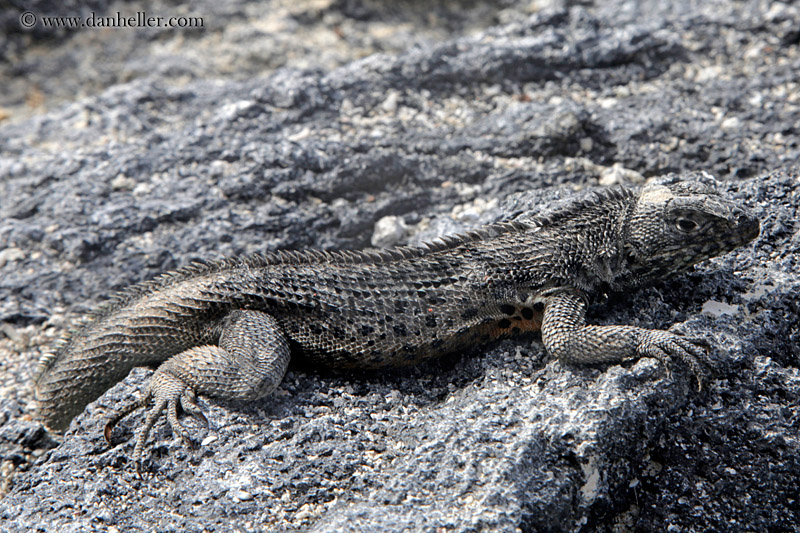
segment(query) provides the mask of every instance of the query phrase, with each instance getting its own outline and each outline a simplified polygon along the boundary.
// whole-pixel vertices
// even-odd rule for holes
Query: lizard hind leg
[[[232,312],[223,322],[219,345],[204,345],[188,349],[168,359],[156,370],[142,398],[123,407],[112,416],[106,426],[105,434],[108,441],[114,424],[138,408],[153,403],[147,412],[144,423],[137,433],[132,458],[138,469],[149,433],[164,411],[172,431],[188,444],[192,442],[188,431],[178,419],[178,406],[207,425],[207,421],[196,402],[197,393],[226,400],[252,400],[264,397],[272,392],[282,380],[288,366],[290,356],[289,345],[276,320],[266,313],[248,310]]]

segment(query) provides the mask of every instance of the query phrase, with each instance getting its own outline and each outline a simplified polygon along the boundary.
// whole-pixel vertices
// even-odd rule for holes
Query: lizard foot
[[[706,340],[698,337],[687,337],[675,332],[660,330],[647,330],[641,339],[637,351],[641,356],[654,358],[662,362],[667,370],[668,376],[671,375],[670,364],[673,360],[677,359],[688,366],[697,381],[698,390],[702,390],[703,382],[708,378],[710,367],[707,357],[712,345]]]
[[[146,441],[152,428],[165,409],[167,420],[174,433],[178,435],[187,446],[193,447],[192,439],[189,432],[178,419],[178,404],[187,413],[197,418],[208,428],[208,421],[197,404],[196,395],[190,386],[178,378],[166,372],[157,371],[153,376],[144,395],[139,399],[124,406],[115,412],[108,420],[105,426],[104,435],[107,442],[111,443],[111,434],[114,426],[121,420],[139,408],[146,408],[152,401],[153,405],[147,412],[144,424],[137,434],[132,458],[138,473],[141,473],[141,460]]]

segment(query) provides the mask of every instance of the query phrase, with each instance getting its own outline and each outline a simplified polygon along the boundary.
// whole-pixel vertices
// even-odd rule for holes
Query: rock
[[[384,248],[392,247],[402,240],[406,236],[407,226],[401,217],[393,216],[386,216],[377,221],[371,240],[371,245],[375,247]]]
[[[7,114],[0,126],[0,269],[0,348],[3,364],[0,436],[3,529],[19,531],[60,529],[161,530],[293,529],[323,531],[444,530],[792,530],[800,519],[795,503],[800,487],[795,407],[800,396],[797,375],[800,171],[795,90],[798,11],[793,5],[616,1],[593,6],[508,1],[497,7],[438,4],[394,10],[381,3],[317,2],[308,9],[276,1],[271,9],[244,1],[191,4],[209,21],[204,31],[5,32],[2,73],[9,87],[0,100]],[[149,475],[139,478],[130,466],[131,433],[143,423],[141,412],[120,423],[108,448],[101,431],[108,411],[141,391],[150,373],[139,369],[79,415],[57,448],[34,417],[30,375],[55,336],[77,323],[115,290],[195,260],[286,248],[367,248],[378,221],[400,216],[409,230],[391,239],[398,245],[552,208],[601,183],[630,184],[672,172],[687,176],[697,170],[718,176],[726,193],[758,213],[762,235],[753,244],[635,294],[613,295],[592,310],[591,321],[675,328],[711,339],[715,377],[698,392],[690,374],[676,367],[669,376],[653,359],[595,368],[569,367],[547,358],[537,336],[505,341],[397,373],[338,375],[294,365],[274,396],[242,406],[202,401],[213,427],[190,429],[202,446],[192,451],[159,424],[148,448]],[[24,104],[34,82],[43,96],[43,108]],[[41,1],[29,9],[70,15],[69,9]],[[20,13],[3,7],[0,25],[12,28]],[[159,14],[178,7],[144,1],[143,9]],[[97,14],[109,14],[109,4],[94,2]],[[102,65],[84,70],[63,65]]]

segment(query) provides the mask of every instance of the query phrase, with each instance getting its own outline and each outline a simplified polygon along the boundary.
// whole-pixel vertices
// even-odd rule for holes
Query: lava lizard
[[[293,351],[301,351],[312,363],[331,367],[369,369],[405,365],[525,331],[539,331],[548,354],[568,363],[590,364],[653,357],[667,364],[675,358],[698,374],[708,343],[673,332],[622,325],[587,325],[584,315],[591,298],[606,290],[623,291],[654,282],[751,241],[760,233],[758,220],[716,192],[713,183],[672,178],[639,189],[622,187],[595,191],[548,214],[493,224],[472,232],[420,246],[384,251],[314,251],[265,253],[189,266],[136,285],[114,298],[58,348],[41,359],[34,385],[41,418],[50,431],[61,432],[84,407],[126,376],[134,367],[145,366],[156,369],[142,397],[118,410],[106,424],[105,437],[109,440],[113,425],[137,408],[151,406],[136,437],[133,459],[138,466],[150,430],[164,411],[171,430],[189,442],[189,433],[178,419],[179,409],[206,421],[195,400],[198,394],[226,400],[255,400],[269,395],[281,382]]]

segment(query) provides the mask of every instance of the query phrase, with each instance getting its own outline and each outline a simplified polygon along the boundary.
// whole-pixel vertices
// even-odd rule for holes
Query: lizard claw
[[[113,428],[123,419],[136,410],[145,406],[150,397],[146,394],[142,398],[134,400],[115,411],[108,419],[105,425],[103,434],[106,441],[110,446],[111,440]]]
[[[702,390],[703,383],[708,378],[710,367],[707,357],[712,346],[710,342],[705,339],[697,337],[686,337],[679,333],[660,330],[648,330],[641,342],[637,351],[643,356],[656,358],[666,366],[668,378],[671,376],[670,363],[677,359],[689,367],[697,382],[698,391]]]
[[[197,403],[197,396],[191,388],[187,388],[184,394],[180,398],[180,404],[184,412],[198,419],[203,426],[208,430],[209,424],[208,420]]]

